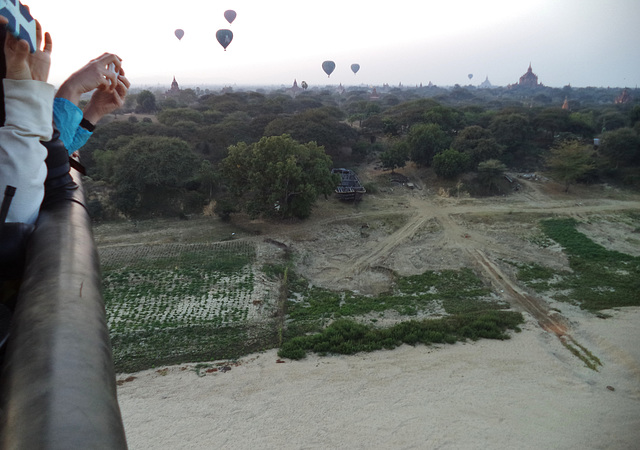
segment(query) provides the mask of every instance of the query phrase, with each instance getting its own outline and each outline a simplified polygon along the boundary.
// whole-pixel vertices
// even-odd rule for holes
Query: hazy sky
[[[88,61],[106,51],[113,52],[121,57],[128,76],[134,85],[170,85],[174,75],[181,86],[267,84],[290,85],[295,79],[313,86],[332,84],[414,86],[431,82],[442,86],[479,84],[488,76],[492,84],[502,86],[516,82],[531,64],[541,83],[553,87],[572,86],[636,87],[640,81],[640,0],[440,0],[397,0],[382,2],[351,0],[225,0],[180,0],[173,3],[155,0],[25,0],[32,13],[53,36],[54,50],[50,82],[58,84]],[[216,40],[215,32],[221,28],[231,29],[235,36],[226,53]],[[335,60],[336,69],[329,79],[320,68],[324,60]],[[237,19],[230,25],[222,16],[227,8],[237,11]],[[186,32],[181,42],[173,34],[178,27]],[[351,63],[360,63],[361,69],[355,76],[350,69]]]

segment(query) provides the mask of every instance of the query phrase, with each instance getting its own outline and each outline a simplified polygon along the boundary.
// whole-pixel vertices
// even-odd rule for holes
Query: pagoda
[[[485,81],[484,81],[478,86],[481,88],[492,88],[493,86],[490,82],[487,74]]]
[[[617,97],[614,102],[616,104],[622,104],[629,103],[632,99],[627,88],[625,88],[620,96]]]
[[[526,73],[520,77],[518,85],[522,87],[535,87],[539,86],[538,80],[538,76],[532,72],[531,62]]]

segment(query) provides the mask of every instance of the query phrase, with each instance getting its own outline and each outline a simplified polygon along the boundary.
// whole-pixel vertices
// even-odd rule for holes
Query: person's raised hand
[[[48,78],[51,63],[52,41],[51,37],[49,33],[44,33],[44,46],[42,49],[43,34],[41,25],[36,19],[36,49],[34,53],[31,53],[27,42],[17,38],[10,33],[5,33],[5,43],[4,47],[6,64],[6,78],[20,80],[34,80],[46,82]],[[8,24],[8,19],[0,15],[0,25],[4,25]],[[29,11],[29,7],[25,4],[25,8]]]
[[[6,67],[6,72],[5,76],[7,79],[22,80],[32,80],[31,71],[28,62],[28,58],[30,50],[27,41],[19,40],[12,34],[8,32],[5,34],[4,47],[4,52]],[[0,15],[0,24],[4,24],[8,23],[7,19]]]
[[[109,91],[116,91],[119,85],[118,81],[119,75],[122,69],[122,61],[117,55],[109,53],[105,53],[97,58],[92,60],[83,67],[71,75],[60,87],[56,95],[66,99],[77,105],[82,94],[89,92],[95,89],[101,89]],[[108,67],[113,64],[114,71]]]
[[[36,51],[28,55],[28,63],[30,68],[32,79],[40,81],[47,81],[51,63],[52,43],[52,39],[49,33],[44,33],[44,46],[41,48],[43,40],[43,32],[40,24],[36,19]]]
[[[94,125],[105,115],[110,113],[123,106],[130,84],[129,80],[124,75],[124,70],[121,68],[117,78],[117,83],[114,90],[101,85],[93,94],[90,100],[84,109],[84,117]]]

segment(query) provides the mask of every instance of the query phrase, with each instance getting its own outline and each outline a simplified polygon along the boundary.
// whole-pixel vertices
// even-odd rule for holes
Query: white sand
[[[395,448],[498,449],[639,449],[640,441],[640,308],[628,308],[609,312],[615,317],[605,320],[578,314],[572,318],[572,336],[604,363],[597,373],[565,349],[556,337],[540,330],[531,320],[510,341],[489,341],[433,347],[419,346],[352,356],[319,357],[312,355],[299,362],[278,363],[275,350],[245,357],[228,372],[214,372],[198,378],[190,365],[172,366],[163,375],[154,370],[133,374],[137,379],[125,383],[117,390],[130,449],[203,449],[207,448],[260,449],[342,448],[347,449]]]

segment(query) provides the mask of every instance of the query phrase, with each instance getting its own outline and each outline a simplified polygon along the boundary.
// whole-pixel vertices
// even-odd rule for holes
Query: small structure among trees
[[[341,168],[335,168],[331,170],[332,174],[338,174],[341,178],[341,182],[335,189],[336,197],[340,200],[348,201],[346,200],[356,201],[361,200],[362,196],[366,193],[366,189],[361,184],[356,174],[352,170]]]

